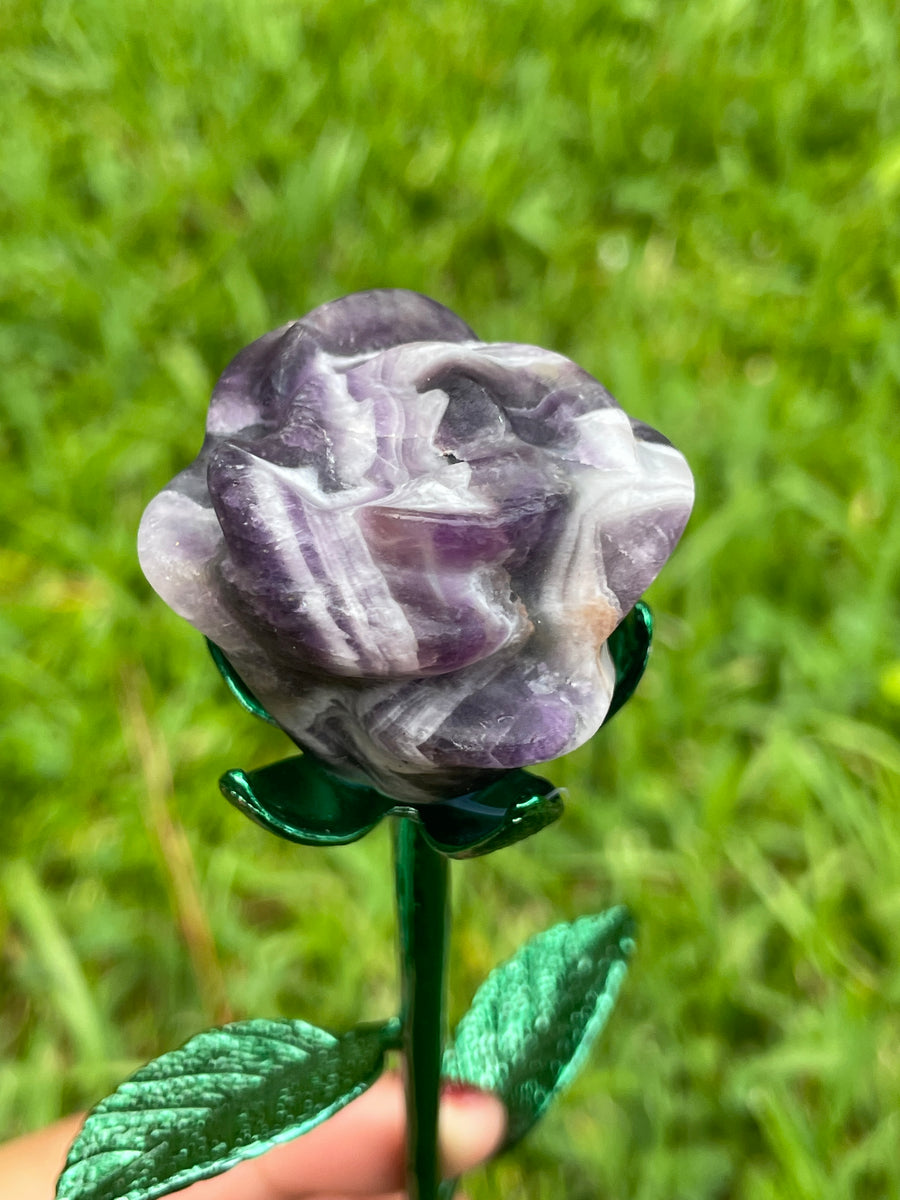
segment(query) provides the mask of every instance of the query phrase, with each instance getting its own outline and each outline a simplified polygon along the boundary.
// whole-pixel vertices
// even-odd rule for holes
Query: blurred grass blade
[[[146,804],[143,810],[150,830],[159,846],[161,865],[176,916],[188,952],[207,1020],[216,1024],[223,1024],[233,1019],[223,972],[203,900],[192,848],[183,826],[175,814],[173,774],[165,740],[151,725],[142,696],[147,677],[135,667],[123,667],[121,672],[120,715],[125,736],[145,783]]]
[[[828,1167],[821,1160],[814,1133],[801,1107],[795,1104],[783,1088],[777,1086],[755,1087],[749,1098],[752,1109],[764,1132],[774,1159],[781,1171],[781,1178],[787,1194],[800,1200],[819,1200],[823,1197],[836,1194],[831,1190]]]
[[[249,1020],[200,1033],[180,1048],[149,1063],[92,1110],[71,1150],[57,1189],[57,1200],[152,1200],[224,1171],[314,1127],[366,1090],[382,1071],[385,1051],[396,1038],[396,1023],[358,1028],[338,1037],[300,1021]]]
[[[44,891],[34,871],[27,862],[16,858],[3,868],[0,883],[10,913],[21,929],[29,952],[39,967],[39,998],[51,1006],[66,1028],[81,1060],[95,1064],[105,1062],[111,1055],[110,1035],[82,971],[78,956],[56,917],[53,904]]]

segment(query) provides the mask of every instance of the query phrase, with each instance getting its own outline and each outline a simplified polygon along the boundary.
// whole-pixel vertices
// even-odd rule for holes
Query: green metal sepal
[[[559,817],[563,809],[560,790],[548,781],[520,770],[509,771],[487,788],[456,798],[415,807],[401,805],[374,789],[341,780],[308,753],[249,772],[231,770],[220,779],[220,788],[228,800],[257,824],[287,840],[311,846],[346,845],[364,836],[387,814],[411,818],[421,826],[424,838],[435,851],[449,858],[473,858],[511,844],[534,833]]]
[[[207,647],[214,662],[232,695],[244,709],[253,715],[269,723],[277,726],[278,722],[269,714],[263,705],[259,702],[229,661],[220,647],[206,638]]]
[[[650,655],[653,632],[653,617],[650,608],[642,601],[638,601],[610,636],[607,642],[616,672],[616,682],[612,700],[603,723],[605,725],[633,695],[645,671]]]
[[[315,846],[334,846],[348,844],[365,836],[396,803],[371,788],[342,781],[328,772],[310,755],[305,753],[253,771],[231,770],[220,779],[220,788],[227,799],[248,817],[269,831],[296,843]]]
[[[562,791],[545,779],[522,770],[511,770],[496,782],[481,790],[447,801],[423,805],[417,810],[425,838],[434,849],[450,858],[465,859],[481,856],[515,843],[537,832],[560,817],[563,811]]]
[[[607,642],[616,672],[615,691],[603,724],[608,722],[631,697],[643,676],[650,654],[653,631],[653,619],[651,609],[642,601],[638,601],[610,636]],[[276,726],[277,722],[257,699],[219,647],[207,638],[207,645],[213,660],[231,693],[247,712]]]
[[[227,799],[258,824],[277,835],[297,843],[316,846],[346,845],[366,835],[388,812],[420,821],[426,841],[437,851],[450,858],[472,858],[500,849],[535,833],[560,817],[563,807],[561,794],[550,782],[521,770],[505,771],[496,782],[483,789],[456,798],[415,806],[401,805],[373,788],[339,779],[309,753],[253,771],[231,770],[220,779],[220,786]],[[611,635],[608,642],[616,673],[615,691],[604,724],[626,703],[638,685],[649,659],[654,621],[649,607],[640,600]],[[210,653],[232,694],[249,713],[278,725],[250,690],[219,647],[208,641]]]

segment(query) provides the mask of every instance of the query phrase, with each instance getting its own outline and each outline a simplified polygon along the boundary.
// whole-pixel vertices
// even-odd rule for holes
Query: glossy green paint
[[[231,770],[220,779],[220,788],[228,800],[257,824],[283,838],[305,845],[332,846],[348,844],[364,836],[387,814],[419,821],[423,838],[437,852],[452,859],[480,856],[527,837],[558,818],[563,810],[561,792],[548,781],[521,770],[505,772],[498,781],[479,792],[414,808],[399,804],[373,789],[340,780],[307,753],[249,772]]]
[[[301,844],[316,846],[333,846],[351,843],[368,833],[394,805],[393,801],[370,788],[344,782],[327,771],[309,754],[292,757],[250,772],[235,770],[227,772],[220,780],[220,788],[227,799],[252,820],[276,835]]]
[[[494,783],[481,790],[445,803],[424,804],[417,811],[425,840],[439,853],[455,859],[466,859],[481,856],[517,842],[537,832],[560,817],[563,811],[562,792],[548,781],[523,770],[510,770]]]
[[[233,667],[221,649],[207,638],[206,643],[214,663],[222,676],[230,692],[242,707],[251,714],[273,725],[277,725],[276,721],[256,698]]]
[[[616,682],[613,697],[604,721],[604,726],[633,695],[645,671],[650,655],[653,632],[653,618],[651,609],[642,601],[638,601],[609,638],[608,644],[616,672]]]
[[[445,1031],[445,1001],[450,911],[448,859],[430,846],[417,822],[400,817],[395,826],[395,859],[402,1002],[401,1020],[407,1106],[407,1187],[409,1200],[436,1200],[440,1181],[438,1142],[438,1114]]]

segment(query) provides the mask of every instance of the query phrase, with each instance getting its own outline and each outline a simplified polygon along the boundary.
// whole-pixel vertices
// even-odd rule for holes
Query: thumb
[[[385,1074],[365,1093],[320,1125],[295,1140],[276,1147],[213,1178],[193,1185],[178,1195],[187,1200],[296,1200],[310,1196],[384,1195],[398,1192],[405,1183],[405,1104],[402,1081],[397,1073]],[[442,1088],[439,1129],[443,1174],[453,1178],[486,1159],[501,1147],[506,1125],[505,1108],[494,1095],[451,1082]]]
[[[442,1086],[439,1119],[439,1136],[443,1173],[445,1177],[454,1177],[467,1171],[490,1157],[501,1148],[506,1128],[506,1112],[500,1101],[491,1094],[465,1084],[450,1082]]]

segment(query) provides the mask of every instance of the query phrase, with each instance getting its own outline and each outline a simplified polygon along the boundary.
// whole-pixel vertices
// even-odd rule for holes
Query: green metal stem
[[[402,1047],[404,1056],[407,1115],[407,1185],[409,1200],[437,1200],[440,1181],[438,1122],[441,1070],[445,1032],[445,997],[449,911],[448,860],[427,844],[415,819],[401,817],[395,824],[395,861],[402,995]]]

